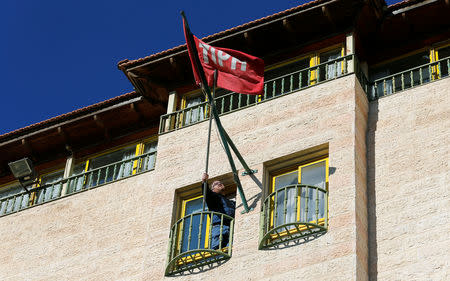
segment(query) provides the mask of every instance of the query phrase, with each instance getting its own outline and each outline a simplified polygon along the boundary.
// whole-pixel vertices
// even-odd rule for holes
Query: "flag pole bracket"
[[[257,173],[259,171],[256,169],[253,170],[253,169],[249,171],[243,171],[241,175],[244,176],[245,176]]]
[[[255,209],[252,207],[251,207],[247,210],[245,210],[245,209],[241,211],[241,214],[245,214],[250,212],[251,211]]]

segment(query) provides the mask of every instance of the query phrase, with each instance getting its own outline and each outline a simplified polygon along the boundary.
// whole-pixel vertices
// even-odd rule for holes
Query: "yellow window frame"
[[[193,257],[190,256],[181,258],[177,263],[179,265],[186,264],[184,263],[189,263],[210,257],[212,255],[209,253],[204,253],[202,254],[198,253],[194,255],[193,256]],[[180,215],[178,219],[180,219],[186,216],[186,206],[189,201],[197,200],[198,199],[203,198],[203,195],[199,195],[193,197],[181,199],[181,208]],[[210,216],[207,216],[207,220],[206,227],[204,247],[207,249],[209,245],[209,237],[210,233],[209,233],[211,221]],[[181,228],[178,229],[177,238],[177,252],[181,253],[181,238],[183,234],[181,232]],[[227,252],[227,247],[221,249],[222,251]]]
[[[297,166],[297,168],[289,170],[280,174],[275,175],[272,177],[272,181],[270,194],[275,191],[275,178],[297,171],[298,178],[297,180],[298,184],[302,184],[301,181],[301,174],[302,168],[321,162],[325,161],[325,170],[326,172],[325,177],[326,189],[328,192],[329,176],[329,157],[325,157],[311,162],[307,162],[304,164]],[[301,231],[307,230],[307,226],[300,226],[298,229],[296,228],[288,230],[283,231],[283,232],[271,235],[272,239],[285,236],[296,233],[300,230]],[[274,224],[274,203],[272,198],[270,205],[271,209],[270,214],[270,228],[272,228]],[[301,200],[300,195],[297,195],[297,207],[298,205],[297,211],[296,218],[298,222],[300,219],[300,212],[301,208],[300,206]],[[312,223],[318,224],[323,226],[325,222],[325,218],[321,218],[318,223],[314,220],[309,222]],[[327,214],[325,214],[328,218],[328,207],[327,209]],[[325,204],[328,206],[328,200]]]
[[[319,160],[307,163],[299,166],[298,171],[298,180],[299,184],[303,184],[301,182],[301,177],[302,169],[305,167],[309,166],[325,161],[325,188],[328,192],[329,176],[329,157],[327,157]],[[309,222],[311,223],[315,223],[320,225],[324,225],[325,218],[321,218],[318,223],[314,220]],[[298,208],[297,216],[297,220],[300,220],[300,209],[302,208]],[[298,206],[300,206],[300,196],[298,196]],[[326,204],[328,207],[328,202],[327,200]],[[324,215],[328,216],[328,213],[327,214]],[[327,207],[327,213],[328,209]],[[328,196],[327,199],[328,200]]]
[[[46,172],[40,175],[39,176],[36,183],[35,182],[34,187],[41,187],[42,182],[42,178],[48,175],[62,171],[64,177],[64,168],[60,168],[60,169],[53,170],[49,172]],[[29,200],[28,206],[33,206],[37,195],[37,192],[36,191],[32,191],[30,195]]]
[[[198,89],[185,93],[182,97],[181,102],[181,109],[185,109],[186,107],[187,100],[190,98],[194,98],[203,95],[202,91]],[[179,121],[181,125],[184,125],[184,113],[181,113],[181,115]],[[207,115],[208,117],[208,110],[206,105],[204,109],[203,109],[205,118],[205,120]],[[209,100],[208,99],[205,95],[205,101]]]
[[[80,162],[80,164],[84,162],[85,162],[85,166],[84,171],[86,174],[89,170],[90,166],[90,161],[95,158],[127,148],[135,147],[135,156],[137,156],[142,155],[145,148],[145,144],[150,142],[157,141],[158,138],[156,134],[154,136],[147,138],[136,143],[130,143],[109,149],[99,153],[97,153],[87,157],[86,159]],[[135,175],[142,164],[142,160],[137,159],[133,161],[132,171],[132,175]],[[86,175],[84,178],[83,185],[85,185],[87,180]]]
[[[431,63],[436,62],[439,60],[439,50],[450,46],[450,43],[446,43],[448,44],[442,44],[436,47],[432,47],[430,50],[430,61]],[[432,65],[431,70],[432,68],[432,80],[440,79],[441,77],[440,70],[437,64],[436,65]]]
[[[198,199],[203,198],[203,195],[198,195],[200,196],[197,196],[185,199],[182,199],[182,207],[179,219],[180,219],[186,216],[186,206],[189,201],[197,200]],[[207,222],[206,227],[205,240],[204,247],[207,248],[208,248],[209,244],[209,230],[211,221],[210,216],[207,216]],[[181,229],[179,229],[178,241],[177,242],[178,250],[182,249],[181,248]]]

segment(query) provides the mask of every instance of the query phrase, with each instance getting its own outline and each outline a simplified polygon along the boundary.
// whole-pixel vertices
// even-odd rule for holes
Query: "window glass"
[[[133,171],[133,165],[134,161],[130,159],[132,159],[135,155],[136,150],[135,146],[132,146],[94,158],[89,161],[88,171],[94,171],[91,173],[87,173],[87,186],[94,186],[122,178],[128,176],[132,175]]]
[[[29,194],[25,192],[24,188],[18,183],[16,183],[3,188],[0,191],[0,215],[6,214],[11,212],[16,211],[27,206],[29,201]],[[17,196],[13,196],[21,193],[23,194]]]
[[[203,214],[203,219],[201,215],[195,215],[188,217],[184,220],[183,227],[183,232],[181,236],[181,251],[184,252],[190,250],[202,248],[207,248],[207,242],[208,218],[209,218],[207,214]],[[182,217],[197,213],[202,211],[203,203],[203,197],[201,196],[194,199],[186,200],[183,202],[184,206],[184,211]],[[202,219],[202,228],[200,234],[200,222]],[[207,206],[205,204],[205,210],[207,210]]]
[[[186,97],[185,104],[184,109],[185,107],[184,125],[186,125],[197,122],[205,119],[205,105],[198,106],[200,104],[205,101],[204,96],[202,95],[196,95],[194,96],[190,96]]]
[[[60,182],[63,178],[64,172],[64,170],[60,170],[62,171],[59,171],[48,174],[42,176],[41,179],[39,186],[44,187],[37,191],[37,198],[36,203],[40,203],[48,201],[55,198],[60,197],[62,188],[62,183]]]
[[[309,85],[308,77],[310,77],[310,71],[300,71],[303,69],[307,69],[310,65],[310,61],[309,57],[275,68],[264,73],[264,79],[267,83],[267,96],[270,97],[277,96],[284,93],[289,92],[287,91],[298,89]],[[295,72],[299,72],[299,75],[287,75]]]
[[[377,95],[380,96],[388,95],[398,91],[431,81],[430,70],[428,66],[417,68],[415,68],[430,62],[429,51],[424,51],[383,65],[376,68],[371,71],[371,77],[372,81],[385,78],[385,80],[377,81],[377,85],[373,87],[372,91],[376,91]]]
[[[294,222],[296,219],[296,212],[297,190],[296,186],[295,186],[298,182],[298,171],[297,170],[278,176],[274,178],[274,189],[279,191],[276,196],[276,201],[277,203],[275,215],[277,217],[274,219],[276,227],[283,224]]]
[[[157,147],[157,141],[152,141],[144,144],[144,149],[143,154],[149,154],[144,157],[141,169],[143,171],[152,169],[155,167],[156,155]]]
[[[320,64],[325,63],[331,61],[333,61],[333,62],[324,65],[319,68],[320,70],[320,81],[326,80],[327,79],[331,79],[340,76],[342,73],[342,63],[344,62],[338,61],[334,61],[333,60],[337,59],[341,57],[342,50],[341,48],[320,54]]]
[[[83,187],[85,183],[85,175],[84,175],[86,164],[85,162],[81,162],[83,163],[76,164],[73,169],[71,179],[70,177],[68,188],[68,193],[71,193],[76,192],[82,190]]]
[[[328,163],[326,159],[308,163],[297,167],[295,170],[275,176],[273,178],[271,199],[271,214],[270,225],[274,227],[297,222],[305,222],[322,223],[325,217],[326,203],[326,195],[328,175]]]
[[[301,220],[306,221],[316,221],[319,219],[323,219],[325,214],[325,194],[316,189],[312,188],[302,188],[300,207],[301,207],[300,214],[301,212]],[[309,185],[326,189],[326,182],[327,178],[326,173],[326,161],[324,160],[313,164],[305,165],[300,167],[301,176],[300,183],[305,185]]]
[[[450,61],[449,63],[450,57],[450,46],[446,46],[448,47],[445,47],[438,49],[438,59],[442,61],[440,61],[438,66],[439,68],[439,73],[440,77],[445,77],[449,75],[449,69]]]

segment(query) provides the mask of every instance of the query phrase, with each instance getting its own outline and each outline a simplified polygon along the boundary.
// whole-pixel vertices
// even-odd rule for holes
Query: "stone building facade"
[[[448,102],[450,59],[448,1],[406,1],[390,6],[381,1],[317,0],[205,38],[205,42],[214,41],[218,45],[245,51],[264,58],[267,66],[265,91],[260,98],[219,91],[216,100],[224,127],[248,165],[257,172],[245,176],[243,165],[236,159],[239,176],[250,210],[246,213],[215,127],[212,131],[209,175],[211,180],[220,179],[227,187],[227,196],[236,201],[236,214],[232,224],[232,241],[220,250],[209,249],[211,213],[196,213],[201,197],[200,178],[205,166],[209,109],[200,92],[195,89],[185,47],[181,46],[139,60],[119,62],[119,67],[136,87],[134,92],[0,136],[1,169],[0,192],[0,235],[3,241],[0,251],[0,280],[257,280],[445,280],[449,279],[450,201],[448,196],[450,107]],[[30,185],[30,194],[24,191],[7,168],[7,164],[25,157],[31,159],[37,172],[36,181]],[[407,27],[412,28],[399,37],[433,27],[434,32],[420,34],[408,41],[400,42],[394,35]],[[319,26],[315,34],[298,29],[306,21]],[[277,43],[258,44],[269,31]],[[423,23],[424,14],[437,20]],[[118,114],[124,118],[109,118]]]

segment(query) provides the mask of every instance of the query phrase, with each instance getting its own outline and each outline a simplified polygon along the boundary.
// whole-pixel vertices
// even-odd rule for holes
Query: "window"
[[[209,242],[209,235],[210,217],[206,214],[202,214],[203,208],[203,196],[198,196],[193,198],[187,199],[182,201],[182,207],[181,218],[187,218],[182,221],[179,227],[180,231],[179,240],[178,244],[180,249],[180,252],[184,252],[196,249],[203,248],[208,248]],[[209,210],[205,204],[205,211]]]
[[[324,231],[327,229],[328,189],[328,158],[323,158],[315,161],[310,161],[293,167],[276,172],[270,177],[271,181],[270,185],[269,194],[264,201],[263,206],[263,231],[264,235],[260,244],[260,248],[268,247],[274,245],[298,238]]]
[[[344,56],[344,50],[343,46],[333,46],[333,47],[295,59],[290,61],[277,64],[267,68],[265,73],[266,91],[266,96],[273,97],[318,83],[327,80],[335,78],[343,74],[343,67],[344,61],[338,59]]]
[[[60,170],[52,172],[42,175],[38,180],[37,191],[31,193],[31,201],[35,204],[46,202],[61,196],[62,188],[63,184],[61,180],[63,180],[64,170]]]
[[[166,269],[166,275],[171,275],[196,268],[230,258],[231,256],[231,250],[234,219],[225,214],[209,211],[206,202],[204,212],[203,209],[203,197],[200,193],[200,189],[198,187],[194,189],[189,188],[185,191],[178,194],[177,213],[176,220],[171,229],[169,244],[169,257]],[[226,182],[226,197],[231,200],[235,197],[236,187]],[[215,231],[218,231],[218,248],[212,248]],[[213,225],[212,221],[214,216],[214,221],[220,221],[220,225]],[[225,237],[229,233],[229,237]]]
[[[401,90],[405,88],[409,88],[413,85],[418,85],[429,82],[431,79],[431,73],[429,67],[417,68],[418,66],[426,64],[430,62],[429,51],[423,51],[388,63],[376,68],[371,71],[371,79],[376,82],[371,90],[376,91],[377,96],[381,96],[388,95]],[[405,73],[401,73],[406,70],[411,70],[411,72]]]
[[[185,95],[182,100],[182,109],[186,109],[182,120],[183,126],[198,122],[204,120],[206,115],[206,107],[205,98],[203,94],[199,91],[195,91],[195,93]]]
[[[379,66],[375,66],[371,71],[371,79],[373,84],[371,90],[375,97],[379,97],[392,94],[396,92],[427,83],[448,76],[450,67],[450,45],[445,45],[408,54],[390,61]]]
[[[431,58],[432,62],[436,62],[436,64],[432,66],[436,73],[435,77],[437,79],[449,76],[450,64],[450,45],[445,46],[437,48],[436,49],[431,51]]]
[[[320,73],[319,77],[319,81],[322,81],[332,79],[342,75],[343,73],[343,61],[338,61],[336,60],[344,55],[344,48],[340,48],[322,53],[318,56],[319,60],[318,63],[322,64],[319,68]]]
[[[72,173],[69,182],[68,193],[72,193],[87,188],[114,181],[149,170],[154,169],[156,157],[157,141],[151,138],[150,140],[132,145],[109,151],[80,162],[74,165]]]
[[[0,216],[14,212],[27,207],[29,203],[29,195],[18,182],[14,183],[8,184],[6,186],[0,187]]]

